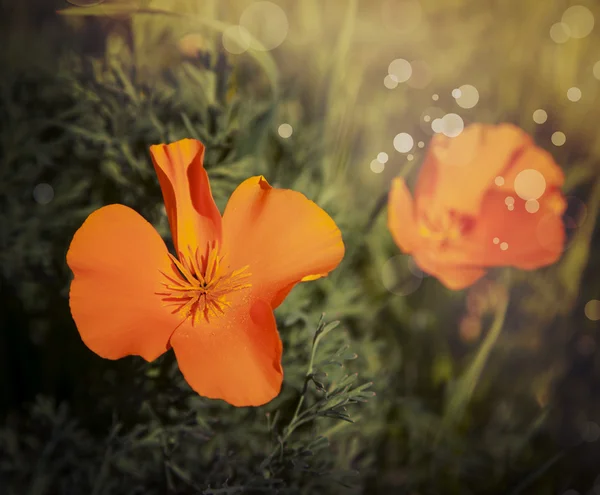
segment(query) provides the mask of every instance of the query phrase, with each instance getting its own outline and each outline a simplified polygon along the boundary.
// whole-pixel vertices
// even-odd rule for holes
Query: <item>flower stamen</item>
[[[163,284],[167,291],[158,294],[164,296],[165,303],[177,305],[176,311],[186,319],[190,317],[193,325],[199,322],[202,317],[208,322],[210,317],[222,315],[231,304],[227,299],[228,294],[252,287],[246,280],[252,275],[248,272],[248,266],[231,271],[228,264],[224,262],[225,255],[220,255],[218,247],[214,245],[207,245],[206,253],[202,256],[197,248],[195,252],[189,249],[189,256],[183,256],[181,252],[179,259],[169,253],[170,258],[177,270],[179,277],[175,278],[165,275],[169,281]]]

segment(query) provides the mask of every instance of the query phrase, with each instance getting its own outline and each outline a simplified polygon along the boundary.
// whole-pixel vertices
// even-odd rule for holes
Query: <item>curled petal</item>
[[[190,248],[203,247],[208,243],[221,241],[221,216],[212,196],[211,190],[207,173],[203,166],[204,146],[199,141],[191,139],[185,139],[169,144],[154,145],[149,148],[159,180],[171,229],[174,244],[178,252],[187,254]]]

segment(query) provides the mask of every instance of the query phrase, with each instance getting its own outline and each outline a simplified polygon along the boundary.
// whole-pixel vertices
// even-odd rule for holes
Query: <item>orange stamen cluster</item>
[[[205,255],[200,255],[198,248],[194,253],[190,248],[190,253],[187,257],[180,255],[180,260],[170,254],[169,255],[177,269],[179,277],[176,279],[164,274],[170,282],[163,284],[168,291],[159,295],[165,296],[165,302],[177,305],[176,312],[180,313],[185,319],[191,318],[192,324],[196,324],[202,316],[208,323],[209,318],[224,314],[226,308],[231,305],[226,296],[231,293],[251,287],[251,284],[244,282],[251,274],[247,271],[248,266],[235,270],[229,270],[229,266],[224,261],[225,256],[219,254],[219,249],[215,244],[207,246]]]

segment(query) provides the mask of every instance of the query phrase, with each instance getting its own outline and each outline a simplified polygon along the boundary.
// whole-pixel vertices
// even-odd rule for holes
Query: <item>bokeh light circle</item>
[[[411,135],[407,133],[399,133],[394,137],[393,144],[394,147],[398,152],[405,153],[409,152],[414,146],[414,141]]]
[[[461,107],[465,109],[469,109],[475,107],[479,100],[479,92],[474,86],[466,84],[461,86],[458,89],[458,96],[455,97],[457,104]],[[454,91],[453,94],[454,97]]]
[[[542,173],[534,169],[525,169],[517,175],[514,181],[514,188],[515,192],[521,199],[528,200],[537,200],[543,195],[546,189],[546,181]]]
[[[533,112],[533,118],[534,122],[538,124],[542,124],[546,122],[548,117],[547,112],[542,109],[538,109]]]
[[[600,80],[600,61],[599,61],[595,63],[592,70],[593,74],[596,79]]]
[[[384,86],[388,89],[395,89],[398,85],[399,84],[397,80],[394,76],[387,74],[384,78],[384,82],[383,80]]]
[[[415,292],[421,285],[423,278],[422,273],[416,276],[414,266],[411,271],[412,257],[405,255],[397,255],[385,262],[381,269],[382,282],[385,288],[391,293],[402,296],[406,296]]]
[[[441,126],[441,131],[445,136],[450,137],[456,137],[461,134],[464,129],[464,121],[458,114],[450,113],[445,115],[442,119]]]
[[[564,145],[566,141],[566,137],[564,133],[560,131],[557,131],[552,134],[551,139],[552,143],[556,146],[560,146]]]
[[[235,25],[236,26],[231,26],[224,30],[222,37],[222,43],[225,50],[232,54],[241,54],[245,52],[250,48],[252,36],[250,34],[247,29],[241,26]]]
[[[388,69],[388,74],[394,78],[395,78],[398,83],[403,83],[410,79],[413,72],[412,65],[407,60],[403,59],[395,59],[389,64]]]
[[[271,2],[265,1],[257,1],[246,8],[240,17],[240,26],[244,28],[253,35],[250,45],[251,48],[261,51],[268,51],[274,49],[283,43],[288,34],[289,28],[289,24],[287,16],[284,10],[279,6]]]
[[[562,44],[568,41],[571,36],[571,32],[569,26],[563,22],[559,22],[552,25],[549,33],[552,40],[556,43]]]
[[[377,156],[377,160],[381,163],[384,164],[388,161],[389,157],[387,153],[383,152],[379,152]]]
[[[371,171],[377,174],[382,173],[385,168],[385,164],[380,161],[376,159],[375,159],[371,161],[370,166]]]
[[[538,201],[535,199],[528,199],[525,204],[525,208],[528,213],[535,213],[539,210],[540,206]]]
[[[432,122],[436,119],[440,119],[440,120],[444,117],[445,113],[441,108],[435,107],[427,107],[423,112],[420,119],[419,124],[423,132],[430,136],[437,132],[432,129]]]
[[[570,36],[573,38],[580,39],[586,37],[592,32],[595,22],[593,13],[586,7],[581,5],[575,5],[566,9],[562,16],[561,20],[563,24],[567,25],[570,32]]]
[[[50,203],[54,197],[54,191],[51,185],[44,183],[40,183],[35,186],[33,190],[33,196],[35,201],[40,204],[44,205]]]
[[[282,123],[278,128],[278,134],[283,138],[288,138],[292,135],[293,131],[293,129],[291,125],[287,123]]]
[[[586,303],[584,309],[584,313],[587,318],[592,321],[600,321],[600,300],[591,300]]]
[[[567,97],[570,101],[575,102],[579,101],[582,97],[582,93],[580,89],[576,87],[571,87],[567,92]]]

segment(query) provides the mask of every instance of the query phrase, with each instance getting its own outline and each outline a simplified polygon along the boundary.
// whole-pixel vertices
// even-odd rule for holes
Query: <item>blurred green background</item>
[[[600,306],[600,236],[597,228],[600,203],[600,5],[590,0],[543,2],[531,0],[316,0],[257,2],[238,0],[176,0],[78,1],[0,1],[0,268],[2,301],[0,343],[0,485],[1,494],[328,493],[438,494],[600,494],[600,359],[597,352]],[[341,227],[347,250],[345,260],[330,277],[296,287],[276,314],[284,346],[285,385],[279,398],[262,408],[240,409],[196,396],[183,381],[170,352],[150,365],[135,357],[113,362],[98,358],[82,344],[68,309],[69,272],[64,257],[73,234],[90,212],[110,202],[130,205],[152,222],[168,242],[170,233],[147,147],[186,137],[203,140],[213,193],[220,209],[240,181],[262,173],[272,185],[300,190],[326,210]],[[391,178],[401,174],[413,183],[432,135],[432,120],[457,113],[464,124],[513,122],[532,134],[538,145],[550,151],[565,173],[567,245],[557,264],[531,273],[506,268],[490,272],[485,282],[465,291],[450,292],[398,251],[387,230],[385,198]],[[415,143],[409,154],[396,151],[392,142],[398,133],[410,133]],[[510,296],[504,324],[499,306],[504,291]],[[413,72],[403,74],[400,58],[409,62]],[[336,329],[322,325],[340,320]]]

